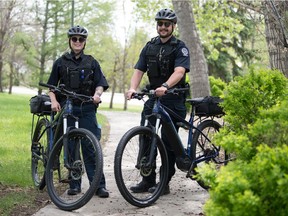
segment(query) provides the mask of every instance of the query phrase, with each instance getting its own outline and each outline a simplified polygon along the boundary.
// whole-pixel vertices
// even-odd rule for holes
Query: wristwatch
[[[169,86],[166,82],[161,85],[162,86],[166,88],[169,89]]]

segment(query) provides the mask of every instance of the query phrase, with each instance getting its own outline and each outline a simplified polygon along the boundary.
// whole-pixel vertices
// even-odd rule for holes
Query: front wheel
[[[49,151],[48,152],[49,134],[49,129],[46,127],[49,125],[49,121],[45,118],[42,118],[37,122],[32,139],[31,152],[31,165],[32,179],[35,186],[37,188],[40,190],[43,190],[46,184],[45,181],[45,168],[47,163]]]
[[[114,162],[114,172],[117,186],[120,192],[125,199],[127,201],[131,204],[138,207],[147,207],[154,203],[160,196],[163,192],[167,181],[168,173],[168,159],[165,147],[159,136],[153,132],[150,128],[142,126],[138,126],[127,131],[121,139],[116,150]],[[143,178],[153,179],[156,189],[150,193],[149,191],[138,193],[132,192],[131,188],[143,180]]]
[[[191,158],[192,158],[194,162],[196,159],[196,163],[194,165],[194,174],[197,173],[196,168],[206,163],[213,163],[216,165],[216,169],[220,169],[220,167],[226,165],[228,158],[228,157],[224,149],[219,146],[216,146],[213,142],[213,136],[218,132],[221,127],[221,125],[217,122],[213,120],[207,120],[202,122],[198,125],[197,129],[193,135]],[[204,182],[200,179],[197,178],[196,180],[199,185],[203,188],[205,189],[209,189],[209,183],[205,182]],[[200,162],[201,159],[206,159],[204,160]]]
[[[62,210],[70,211],[81,208],[83,206],[90,200],[95,193],[99,185],[102,176],[103,166],[103,159],[101,146],[94,134],[87,130],[82,128],[78,128],[70,131],[59,139],[52,150],[46,168],[46,181],[48,193],[53,203]]]

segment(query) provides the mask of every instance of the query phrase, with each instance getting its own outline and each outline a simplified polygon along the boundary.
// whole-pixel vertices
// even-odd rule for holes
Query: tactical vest
[[[89,55],[85,55],[81,63],[77,63],[68,52],[62,56],[62,58],[61,81],[59,82],[65,84],[65,88],[68,90],[73,91],[77,93],[88,95],[93,95],[95,91],[94,80],[94,73],[92,70],[92,65],[93,57]]]
[[[152,40],[147,43],[147,48],[145,56],[147,64],[147,73],[151,87],[154,89],[160,86],[161,86],[162,83],[166,82],[171,75],[174,71],[174,66],[176,55],[175,51],[180,41],[173,37],[171,41],[169,43],[163,44],[156,44],[158,37],[157,37],[150,39]]]

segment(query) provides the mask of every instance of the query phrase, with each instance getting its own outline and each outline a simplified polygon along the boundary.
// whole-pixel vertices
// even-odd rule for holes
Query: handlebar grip
[[[39,85],[45,87],[55,89],[55,86],[51,85],[45,83],[39,82]]]

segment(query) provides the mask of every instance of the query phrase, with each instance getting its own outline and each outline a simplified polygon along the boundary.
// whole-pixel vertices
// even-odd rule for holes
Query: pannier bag
[[[42,94],[44,95],[39,95],[33,96],[30,100],[30,112],[34,114],[50,115],[51,111],[51,101],[49,96]]]
[[[211,96],[207,96],[203,98],[202,102],[196,105],[196,115],[199,116],[220,116],[225,114],[222,107],[218,105],[220,104],[218,103],[224,102],[222,101],[224,100],[219,97]]]

